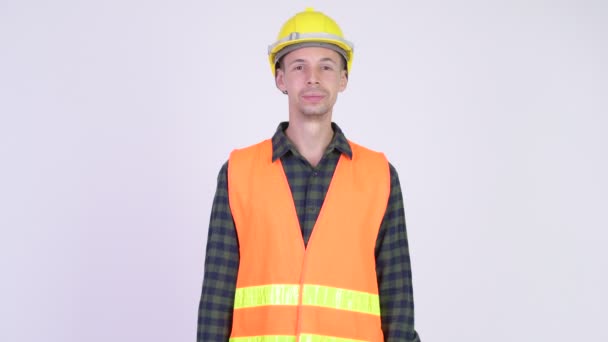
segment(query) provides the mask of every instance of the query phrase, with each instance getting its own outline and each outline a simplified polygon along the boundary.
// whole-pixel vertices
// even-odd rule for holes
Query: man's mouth
[[[318,94],[314,93],[312,94],[306,94],[302,95],[302,98],[307,101],[310,102],[318,102],[324,99],[326,95],[322,94]]]

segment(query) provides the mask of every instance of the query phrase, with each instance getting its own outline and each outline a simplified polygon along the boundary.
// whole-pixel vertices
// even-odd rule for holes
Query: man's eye
[[[334,69],[330,66],[322,66],[322,70],[332,70]]]
[[[305,68],[301,65],[297,65],[299,66],[295,66],[294,69],[295,70],[302,70]]]

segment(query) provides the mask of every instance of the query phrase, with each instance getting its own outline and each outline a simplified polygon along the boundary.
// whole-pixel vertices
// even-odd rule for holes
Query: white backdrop
[[[380,1],[354,3],[350,1],[159,1],[31,1],[0,0],[0,341],[194,341],[208,221],[217,173],[231,150],[271,136],[279,121],[287,119],[286,98],[275,88],[266,59],[266,50],[286,18],[310,5],[334,17],[357,47],[349,87],[339,100],[333,116],[350,139],[386,153],[399,172],[404,187],[415,291],[417,328],[424,341],[506,342],[511,341],[607,341],[608,235],[608,137],[608,4],[605,0]]]

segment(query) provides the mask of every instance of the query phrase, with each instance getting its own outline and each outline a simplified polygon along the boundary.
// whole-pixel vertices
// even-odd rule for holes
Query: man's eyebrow
[[[295,63],[298,63],[307,62],[303,59],[296,59],[288,63],[288,65],[291,65]]]
[[[330,61],[331,62],[335,64],[337,64],[337,62],[333,59],[329,57],[324,57],[326,58],[322,58],[321,61],[322,62]]]
[[[325,57],[321,59],[320,62],[330,62],[334,64],[337,64],[337,61],[330,57]],[[308,62],[304,59],[299,58],[289,62],[288,65],[291,65],[295,63],[306,63]]]

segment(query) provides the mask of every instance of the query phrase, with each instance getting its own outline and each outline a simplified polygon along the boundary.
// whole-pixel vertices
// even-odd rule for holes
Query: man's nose
[[[319,84],[319,77],[318,72],[316,69],[312,68],[310,70],[309,68],[308,79],[308,84]]]

